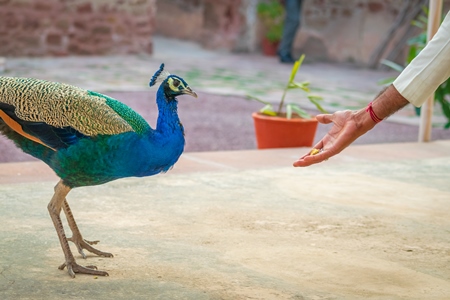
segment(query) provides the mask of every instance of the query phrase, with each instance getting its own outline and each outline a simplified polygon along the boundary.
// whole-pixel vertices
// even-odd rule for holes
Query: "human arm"
[[[416,106],[421,106],[426,100],[450,75],[450,12],[448,12],[438,31],[433,38],[414,60],[410,63],[391,85],[374,100],[372,104],[373,110],[380,119],[384,119],[409,103],[411,103]],[[339,111],[330,115],[318,115],[317,118],[320,123],[328,124],[332,122],[334,123],[333,127],[320,142],[315,145],[315,149],[321,150],[318,154],[312,155],[309,153],[303,156],[298,160],[294,162],[294,166],[308,166],[325,160],[339,153],[358,138],[374,127],[376,123],[371,119],[370,114],[363,109],[357,111]]]
[[[333,127],[329,131],[322,140],[317,143],[313,148],[321,150],[318,154],[312,155],[308,153],[303,156],[292,164],[296,167],[304,167],[321,162],[339,153],[361,136],[373,128],[376,124],[369,113],[365,108],[357,111],[339,111],[332,114],[323,114],[316,117],[319,122],[325,124],[334,123]],[[378,118],[383,119],[389,116],[405,106],[409,103],[396,89],[393,85],[391,85],[381,93],[372,103],[372,108]]]
[[[450,74],[450,12],[448,12],[440,27],[432,39],[426,46],[402,72],[393,83],[394,87],[412,104],[417,107],[420,107],[433,92],[445,81],[449,78]]]

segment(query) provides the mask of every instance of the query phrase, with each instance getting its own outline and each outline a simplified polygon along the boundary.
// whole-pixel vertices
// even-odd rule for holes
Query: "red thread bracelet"
[[[366,112],[369,112],[371,119],[376,123],[378,123],[382,121],[384,119],[380,119],[375,113],[372,106],[372,102],[370,102],[367,107],[366,110]]]

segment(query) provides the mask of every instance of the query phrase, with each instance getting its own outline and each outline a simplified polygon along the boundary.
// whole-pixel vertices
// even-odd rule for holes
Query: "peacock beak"
[[[189,87],[185,87],[187,88],[183,89],[182,93],[185,94],[190,95],[196,98],[198,97],[196,93]]]

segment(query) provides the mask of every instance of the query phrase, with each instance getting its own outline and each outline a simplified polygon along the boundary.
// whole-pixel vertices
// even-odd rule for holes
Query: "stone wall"
[[[157,0],[156,32],[161,35],[194,41],[201,43],[205,48],[220,49],[234,49],[243,31],[246,27],[245,22],[245,17],[242,11],[242,4],[247,1],[252,1],[256,3],[255,0]]]
[[[347,1],[329,0],[322,0],[318,1],[306,0],[303,7],[301,26],[295,41],[294,48],[298,52],[304,53],[310,58],[338,62],[348,62],[366,66],[369,62],[371,56],[383,40],[395,22],[397,17],[400,13],[405,2],[398,0],[393,1],[379,0],[351,0]],[[407,23],[397,28],[385,50],[386,55],[390,52],[394,44],[400,41],[406,29],[411,24]],[[413,30],[410,34],[418,33]]]
[[[259,0],[62,0],[0,0],[0,55],[5,56],[83,55],[145,53],[152,53],[152,35],[156,28],[156,32],[166,36],[196,41],[208,48],[235,51],[258,51],[260,42],[261,30],[256,17],[256,4]],[[363,66],[368,64],[371,56],[395,21],[405,0],[304,0],[301,28],[296,37],[294,45],[294,54],[306,53],[309,59],[325,60],[336,62],[352,62]],[[387,46],[386,53],[402,38],[398,33]],[[450,0],[444,0],[444,11],[448,10]],[[406,26],[398,28],[399,33],[405,29]]]
[[[157,9],[155,29],[155,32],[162,35],[175,38],[193,41],[200,42],[200,37],[203,26],[204,0],[157,0],[156,3]]]
[[[297,33],[294,45],[294,54],[306,53],[308,59],[323,60],[335,62],[349,62],[363,66],[368,66],[371,57],[388,33],[402,9],[406,0],[304,0],[303,5],[301,29]],[[256,12],[255,6],[258,0],[157,0],[156,32],[162,35],[195,41],[206,47],[234,51],[254,51],[259,49],[262,32],[255,16]],[[396,43],[405,44],[402,38],[410,24],[399,26],[388,44],[382,58],[389,54]],[[450,0],[444,0],[444,12],[448,10]],[[405,52],[400,51],[398,60],[402,61]],[[410,4],[420,3],[420,0],[410,0]],[[406,33],[410,35],[418,32],[413,30]]]
[[[81,0],[0,0],[0,55],[7,56],[37,56],[52,55],[57,56],[74,54],[79,55],[136,53],[152,53],[152,36],[155,12],[155,0],[95,0],[91,1]]]

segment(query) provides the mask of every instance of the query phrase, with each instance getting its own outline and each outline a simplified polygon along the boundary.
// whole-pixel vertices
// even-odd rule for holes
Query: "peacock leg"
[[[68,222],[70,228],[72,232],[72,237],[66,240],[73,242],[84,259],[87,258],[83,250],[84,249],[97,255],[107,257],[112,257],[114,256],[110,253],[100,251],[91,246],[96,244],[100,241],[88,241],[83,238],[76,223],[70,208],[66,199],[65,198],[62,206]]]
[[[63,202],[64,203],[66,195],[69,193],[70,189],[68,186],[64,185],[61,180],[55,187],[55,192],[51,200],[48,205],[48,209],[55,228],[57,232],[60,243],[65,256],[65,262],[58,268],[62,270],[67,267],[69,275],[73,278],[75,277],[75,273],[79,273],[96,275],[103,276],[108,276],[107,272],[96,270],[97,268],[94,266],[88,266],[84,267],[77,264],[70,249],[64,230],[61,220],[60,215]]]

